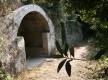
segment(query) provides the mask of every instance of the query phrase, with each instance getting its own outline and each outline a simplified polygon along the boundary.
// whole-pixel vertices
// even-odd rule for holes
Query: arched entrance
[[[30,5],[26,5],[19,8],[14,11],[8,15],[4,17],[3,26],[0,28],[2,29],[4,34],[7,35],[6,37],[8,41],[8,43],[3,53],[4,53],[3,57],[2,58],[2,62],[5,69],[7,69],[7,73],[9,70],[9,74],[10,72],[14,73],[19,72],[25,68],[26,66],[27,68],[27,61],[29,58],[27,60],[26,55],[27,52],[28,57],[29,56],[33,55],[50,55],[54,52],[55,48],[55,37],[54,26],[51,20],[47,15],[43,9],[37,5],[31,4]],[[26,49],[26,53],[25,53],[25,49]],[[19,37],[22,36],[24,37]],[[33,64],[35,63],[34,61]]]
[[[9,43],[10,43],[16,39],[18,37],[23,36],[25,40],[24,43],[27,44],[23,47],[25,48],[26,46],[26,50],[27,54],[31,53],[33,53],[29,55],[47,55],[56,54],[54,53],[55,49],[55,37],[54,26],[51,20],[47,15],[43,9],[37,5],[31,4],[30,5],[26,5],[19,8],[14,11],[10,14],[6,16],[6,19],[9,20],[10,24],[9,22],[9,32],[5,34],[8,34],[9,35],[8,37]]]
[[[31,12],[24,16],[24,17],[21,22],[18,32],[17,36],[18,35],[19,36],[23,36],[25,41],[25,45],[26,55],[29,56],[42,56],[47,54],[48,52],[48,38],[47,34],[49,33],[49,28],[48,23],[44,17],[44,16],[39,13],[40,12],[33,11]]]

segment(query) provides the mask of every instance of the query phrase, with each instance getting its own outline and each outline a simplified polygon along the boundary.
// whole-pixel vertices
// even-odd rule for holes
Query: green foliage
[[[61,47],[59,43],[56,39],[55,45],[56,44],[57,49],[62,56],[64,55],[67,56],[67,53],[69,46],[66,41],[66,36],[65,31],[64,24],[65,23],[61,22],[61,33],[62,39],[62,43]]]
[[[63,52],[65,56],[69,56],[67,54],[69,47],[69,46],[66,42],[64,45]]]
[[[66,63],[65,68],[68,75],[69,76],[71,76],[71,68],[70,61],[72,60],[68,60]]]
[[[71,58],[68,57],[67,52],[69,48],[67,47],[65,48],[66,52],[65,50],[66,53],[65,54],[66,58],[65,56],[66,59],[65,59],[59,63],[58,67],[57,72],[59,72],[63,66],[65,64],[65,68],[68,75],[69,76],[71,76],[71,66],[70,61],[72,61],[74,59],[70,57]],[[66,45],[68,45],[67,43]],[[64,54],[63,52],[62,54]],[[71,54],[71,56],[72,56],[72,55]],[[66,62],[66,65],[65,63]]]
[[[22,3],[26,5],[27,4],[36,4],[34,3],[38,0],[21,0]]]
[[[5,79],[6,80],[14,80],[14,78],[12,76],[8,75],[7,75]]]
[[[66,59],[65,59],[59,63],[58,68],[57,68],[57,72],[59,72],[63,66],[65,64],[65,68],[68,75],[68,76],[71,76],[71,64],[70,64],[70,61],[72,61],[74,59],[74,56],[73,56],[74,55],[74,53],[70,54],[71,56],[69,58],[68,53],[67,53],[69,49],[69,47],[67,43],[65,43],[65,46],[64,49],[62,49],[62,55],[65,55],[65,57]],[[71,56],[73,57],[72,59]],[[73,47],[71,49],[73,49]],[[59,49],[57,48],[57,49]],[[57,46],[56,47],[57,47]],[[70,51],[71,52],[71,51]],[[66,64],[65,64],[66,63]]]
[[[71,5],[71,10],[73,10],[77,11],[77,13],[81,15],[83,20],[85,21],[92,22],[98,20],[100,21],[98,22],[104,22],[108,21],[108,17],[107,12],[108,14],[107,10],[108,12],[108,7],[107,9],[108,5],[108,1],[106,0],[94,0],[96,1],[92,0],[74,0],[70,3]],[[68,1],[69,3],[69,0]]]
[[[106,53],[107,48],[105,48],[101,50],[96,54],[95,59],[96,60],[100,59],[103,54],[104,56],[105,51]]]
[[[106,64],[107,63],[108,65],[108,56],[106,56],[105,54],[101,56],[101,60],[104,61],[102,62]]]
[[[58,41],[56,40],[55,44],[57,49],[62,56],[68,56],[67,52],[69,48],[69,45],[66,43],[63,44],[65,45],[60,45]]]
[[[70,53],[74,58],[74,47],[70,47],[72,48],[69,48]]]
[[[62,42],[62,46],[66,41],[66,34],[64,22],[61,22],[61,30]]]
[[[79,60],[81,59],[76,59],[74,56],[75,52],[74,51],[74,47],[70,47],[69,49],[69,46],[66,41],[65,42],[62,38],[63,42],[62,40],[62,44],[61,46],[57,40],[56,39],[55,45],[56,43],[56,47],[60,54],[65,57],[65,59],[59,63],[57,70],[58,73],[65,64],[66,73],[67,71],[68,76],[71,76],[71,66],[70,62],[74,60]],[[102,55],[106,52],[107,48],[105,48],[101,50],[96,54],[95,59],[96,60],[100,59]],[[64,35],[64,36],[61,38],[66,37],[65,32],[66,31],[62,31],[61,35],[65,34]],[[68,49],[70,53],[70,58],[68,54],[68,53]]]
[[[76,59],[74,56],[75,52],[74,54],[74,47],[69,48],[67,43],[65,43],[65,46],[62,50],[61,48],[61,53],[59,54],[64,55],[65,55],[65,59],[59,63],[57,70],[58,73],[65,64],[66,73],[67,71],[68,76],[71,76],[71,66],[70,62],[74,60],[82,60],[80,59]],[[96,54],[95,59],[96,60],[101,59],[101,58],[104,54],[106,52],[107,48],[105,48],[101,50]],[[68,49],[70,53],[70,57],[69,58],[67,51],[68,53]],[[64,52],[65,50],[65,54]],[[56,46],[57,48],[57,45]],[[59,47],[60,47],[60,46],[59,45]],[[57,49],[58,51],[58,48]],[[108,58],[107,57],[107,59],[108,59]]]
[[[101,51],[99,51],[95,57],[95,60],[100,59],[100,57],[104,54],[104,50],[101,50],[102,49],[106,47],[107,49],[108,47],[108,14],[107,16],[108,12],[108,0],[41,0],[43,1],[41,5],[46,5],[42,8],[44,8],[44,11],[45,9],[47,13],[51,18],[52,19],[55,26],[61,26],[62,30],[63,30],[62,26],[60,24],[61,22],[66,20],[66,16],[68,20],[70,20],[70,16],[68,19],[67,14],[68,16],[73,15],[70,13],[74,12],[80,16],[83,21],[88,23],[91,24],[92,24],[92,28],[95,29],[96,33],[96,37],[90,41],[90,45],[91,44],[96,47],[101,49],[99,50]],[[61,35],[62,37],[62,45],[57,41],[56,40],[56,45],[57,49],[62,56],[65,56],[66,59],[65,59],[59,64],[57,72],[59,72],[64,65],[65,65],[66,70],[68,75],[70,76],[71,74],[70,75],[71,68],[70,61],[75,60],[77,60],[74,57],[74,47],[69,48],[67,43],[65,39],[65,36],[66,38],[64,31],[62,32],[61,30],[61,34],[63,34],[65,35]],[[68,49],[70,53],[70,55],[73,57],[69,57],[67,53]],[[39,2],[40,1],[36,0],[35,2]],[[44,3],[46,4],[43,4]]]
[[[83,21],[88,23],[91,24],[92,24],[92,28],[95,29],[96,33],[96,36],[94,40],[93,38],[90,42],[90,44],[92,44],[94,46],[103,48],[104,47],[108,47],[108,21],[108,0],[94,0],[96,1],[92,0],[44,0],[44,2],[48,3],[46,4],[47,6],[46,5],[47,10],[50,15],[51,16],[52,16],[51,18],[53,21],[56,27],[57,26],[59,25],[61,21],[65,21],[67,16],[71,16],[72,14],[70,13],[74,12],[80,16]]]
[[[55,45],[56,43],[56,47],[60,54],[63,56],[63,54],[61,53],[63,53],[62,50],[62,49],[58,41],[56,39]]]
[[[65,0],[67,1],[67,5],[69,3],[71,4],[66,6],[68,7],[67,8],[69,11],[74,10],[76,14],[78,14],[81,18],[82,20],[93,25],[93,30],[94,28],[96,32],[96,36],[94,40],[93,38],[92,41],[90,43],[97,47],[102,47],[100,48],[107,47],[108,47],[107,43],[108,45],[108,14],[107,16],[108,12],[108,0],[94,0],[96,1],[92,0],[73,0],[70,2],[70,0]],[[71,9],[68,9],[69,8]]]
[[[61,47],[59,43],[56,39],[55,45],[56,43],[56,47],[59,52],[61,55],[66,57],[66,59],[65,59],[59,63],[58,67],[57,72],[59,72],[63,66],[65,64],[65,68],[68,75],[69,76],[71,76],[71,66],[70,61],[72,61],[74,57],[74,48],[73,47],[69,48],[69,46],[67,42],[66,41],[66,36],[65,31],[64,24],[65,23],[61,22],[61,29],[62,27],[61,32],[62,39],[62,43]],[[68,53],[68,49],[70,52],[70,56],[69,58],[67,51]],[[70,57],[73,56],[73,58]],[[66,62],[66,65],[65,63]]]
[[[59,72],[63,66],[67,59],[65,59],[59,63],[57,70],[57,72]]]

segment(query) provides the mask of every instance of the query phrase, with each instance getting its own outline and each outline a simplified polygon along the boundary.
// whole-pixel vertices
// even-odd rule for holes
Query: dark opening
[[[17,36],[18,35],[19,36],[23,36],[25,41],[25,42],[26,55],[29,56],[40,55],[44,52],[44,48],[43,41],[44,43],[43,34],[50,31],[49,30],[48,24],[45,18],[38,12],[31,12],[27,14],[23,19],[21,23],[19,28]]]

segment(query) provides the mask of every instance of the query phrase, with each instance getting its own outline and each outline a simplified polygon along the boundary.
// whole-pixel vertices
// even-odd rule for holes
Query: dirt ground
[[[94,72],[97,70],[101,69],[100,68],[99,64],[96,63],[98,62],[90,61],[82,61],[76,60],[78,61],[72,61],[71,64],[72,68],[71,75],[72,73],[71,77],[68,76],[65,70],[65,67],[63,67],[59,73],[57,73],[57,69],[58,65],[63,59],[62,58],[60,59],[55,59],[50,61],[46,61],[42,63],[42,64],[38,66],[33,68],[32,70],[28,70],[24,72],[22,74],[21,73],[19,78],[18,76],[18,80],[97,80],[92,78],[94,77],[93,76],[96,74]],[[98,80],[104,80],[106,79],[96,79]]]
[[[61,69],[59,73],[57,73],[57,69],[58,65],[63,59],[64,58],[50,58],[44,61],[43,63],[36,67],[33,67],[32,70],[28,70],[24,71],[18,76],[17,80],[108,80],[108,79],[104,79],[100,78],[96,79],[93,79],[94,76],[97,76],[96,72],[101,69],[101,68],[100,64],[96,61],[92,60],[86,60],[89,59],[87,56],[88,52],[87,54],[86,47],[79,47],[81,48],[76,48],[75,51],[76,53],[75,54],[76,58],[85,59],[86,61],[79,60],[75,60],[71,62],[72,69],[71,73],[71,77],[68,76],[65,70],[65,66],[64,65],[62,69]],[[83,58],[82,56],[83,53]],[[86,57],[84,57],[85,55]]]

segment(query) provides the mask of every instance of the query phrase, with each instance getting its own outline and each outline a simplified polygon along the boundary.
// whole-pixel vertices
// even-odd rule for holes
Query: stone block
[[[14,74],[14,75],[22,71],[20,70],[24,70],[22,69],[26,68],[27,63],[26,62],[26,61],[25,46],[23,37],[17,37],[10,45],[9,44],[5,50],[4,49],[4,54],[2,58],[3,67],[5,68],[7,73]]]

